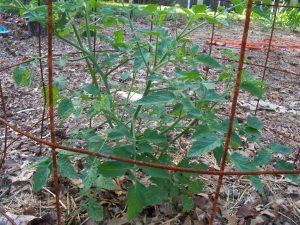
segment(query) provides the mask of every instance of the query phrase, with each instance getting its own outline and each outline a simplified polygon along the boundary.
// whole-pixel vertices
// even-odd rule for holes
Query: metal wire
[[[56,142],[55,137],[55,122],[53,100],[53,58],[63,54],[53,54],[52,47],[53,40],[52,29],[53,24],[52,19],[52,0],[48,0],[48,52],[47,56],[41,56],[41,50],[40,31],[39,34],[39,50],[40,70],[42,83],[44,79],[41,58],[47,58],[48,72],[49,102],[49,108],[50,130],[51,139],[49,142],[41,137],[35,136],[29,133],[30,129],[26,131],[20,129],[8,122],[6,111],[5,100],[3,94],[2,85],[0,79],[0,92],[3,111],[2,117],[0,117],[0,121],[4,126],[5,132],[4,149],[1,156],[0,169],[5,159],[7,149],[11,144],[7,145],[7,133],[9,128],[21,135],[11,143],[23,136],[28,138],[42,145],[48,146],[51,148],[54,183],[54,188],[57,216],[57,224],[61,225],[62,224],[59,189],[59,179],[57,169],[57,154],[56,150],[57,148],[69,151],[88,155],[96,157],[114,160],[137,165],[163,169],[171,171],[187,172],[191,173],[212,175],[219,176],[215,193],[215,195],[209,223],[213,225],[217,210],[219,196],[224,176],[234,175],[238,176],[251,175],[265,175],[300,174],[300,170],[280,170],[238,171],[225,171],[226,162],[233,125],[233,121],[235,117],[236,110],[242,71],[244,63],[245,64],[252,66],[264,68],[263,79],[264,79],[267,69],[277,70],[289,74],[299,76],[299,74],[285,70],[268,67],[269,54],[273,37],[274,27],[276,16],[276,12],[279,7],[300,8],[296,6],[287,6],[279,5],[279,0],[276,0],[275,5],[268,5],[262,4],[265,6],[275,6],[274,13],[274,17],[272,29],[270,37],[266,60],[264,65],[244,62],[247,38],[249,29],[251,10],[253,4],[260,5],[256,3],[252,3],[252,0],[248,0],[247,7],[246,16],[239,59],[235,86],[229,118],[229,124],[225,141],[220,170],[201,170],[160,164],[140,161],[127,158],[119,157],[68,146],[64,146]],[[36,58],[32,58],[3,68],[0,68],[0,72],[4,71],[19,65],[32,62]],[[93,52],[96,53],[96,39],[94,36],[94,47]],[[214,36],[214,24],[212,27],[211,40]],[[236,61],[231,59],[221,58],[221,60]],[[71,52],[70,54],[81,54],[81,52]],[[208,53],[212,54],[212,45]],[[44,121],[44,113],[41,120]],[[13,220],[11,223],[14,224]],[[42,134],[43,127],[41,131]]]
[[[229,146],[232,132],[233,128],[233,123],[235,116],[237,106],[237,102],[239,93],[240,86],[243,69],[247,41],[249,28],[250,24],[250,20],[252,4],[252,0],[248,0],[247,5],[246,14],[243,33],[239,59],[235,85],[232,102],[231,110],[229,118],[229,123],[227,131],[226,139],[225,140],[224,149],[221,161],[221,165],[220,170],[223,171],[225,170],[226,163]],[[215,194],[212,211],[210,218],[209,225],[213,225],[216,214],[218,201],[224,175],[220,175],[218,180],[217,183]]]

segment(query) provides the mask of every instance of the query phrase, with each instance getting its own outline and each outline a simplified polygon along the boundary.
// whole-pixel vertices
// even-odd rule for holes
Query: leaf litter
[[[268,224],[282,224],[287,225],[300,223],[300,189],[298,185],[282,176],[267,176],[261,177],[266,187],[267,196],[261,196],[248,181],[242,177],[227,176],[224,180],[219,203],[220,209],[217,215],[216,224],[249,224],[253,225]],[[43,190],[37,194],[33,193],[31,180],[33,172],[29,166],[41,158],[35,156],[39,151],[39,145],[22,137],[10,148],[0,179],[0,204],[11,217],[21,221],[33,221],[38,218],[42,221],[33,224],[54,224],[55,218],[55,207],[53,195],[53,180],[49,180],[47,191]],[[260,103],[258,115],[268,127],[280,131],[280,136],[267,129],[263,134],[263,141],[267,142],[275,140],[289,145],[294,150],[292,154],[286,156],[278,154],[278,158],[292,162],[296,159],[299,148],[300,121],[299,117],[300,101],[300,78],[275,71],[267,71],[266,79],[271,85],[267,90],[265,98]],[[132,224],[207,224],[214,194],[217,177],[207,175],[203,176],[207,183],[205,190],[194,197],[195,207],[190,213],[183,212],[181,207],[165,204],[144,209],[140,216],[131,223]],[[29,89],[15,86],[12,76],[12,69],[3,72],[3,87],[8,110],[8,119],[23,129],[29,129],[32,124],[37,121],[41,114],[42,96],[38,82],[34,82],[33,88]],[[116,224],[131,224],[127,220],[125,199],[129,184],[128,178],[124,176],[115,180],[116,189],[112,191],[106,190],[101,200],[106,218],[111,218],[104,222],[109,225]],[[26,32],[18,31],[22,34],[9,39],[5,44],[6,48],[1,47],[0,56],[1,66],[7,66],[14,62],[18,62],[28,58],[36,53],[37,38],[28,36]],[[85,215],[78,212],[79,203],[82,199],[78,193],[80,184],[74,180],[69,181],[61,179],[61,200],[67,209],[65,213],[65,218],[74,218],[74,224],[99,224],[90,221]],[[298,51],[291,52],[284,49],[280,49],[271,53],[269,65],[276,67],[298,72],[300,68],[300,55]],[[73,87],[82,82],[87,72],[83,62],[74,62],[67,66],[61,67],[55,66],[54,72],[56,76],[63,76],[67,78],[69,86]],[[237,117],[245,121],[248,114],[253,113],[256,100],[244,93],[240,93]],[[234,26],[221,28],[216,30],[216,38],[240,38],[242,22],[235,22]],[[208,52],[208,46],[205,42],[211,33],[209,26],[189,36],[193,41],[203,47],[202,52]],[[180,153],[173,159],[179,161],[176,157],[183,158],[191,142],[190,137],[186,137],[177,142]],[[264,52],[248,51],[246,56],[251,62],[260,64],[265,58]],[[300,34],[284,30],[276,29],[276,37],[300,39]],[[251,29],[249,39],[258,40],[267,34],[254,25]],[[54,51],[58,53],[72,51],[73,49],[54,39]],[[253,156],[257,150],[255,146],[248,146],[246,142],[242,153],[247,156]],[[204,155],[204,161],[212,167],[217,168],[215,161],[210,155]],[[262,69],[246,66],[258,78],[262,76]],[[76,121],[70,121],[68,125],[60,129],[65,133],[73,128]],[[115,82],[120,80],[122,68],[118,68],[112,78]],[[222,47],[214,47],[212,54],[216,56],[222,56]],[[9,131],[9,142],[18,137],[16,133]],[[139,93],[132,93],[131,100],[136,101],[140,99]],[[224,105],[224,119],[229,113],[229,105]],[[46,125],[43,135],[49,138],[49,127]],[[31,130],[34,135],[39,135],[39,126]],[[135,21],[141,27],[149,25],[144,21]],[[143,86],[146,74],[137,81]],[[145,175],[141,174],[141,179],[145,184],[148,179]],[[43,148],[43,156],[50,152],[48,148]],[[126,93],[119,93],[121,98],[127,98]],[[58,138],[63,139],[67,137],[58,133]],[[43,53],[46,54],[46,47],[43,41]],[[0,141],[3,147],[3,134],[1,133]],[[166,68],[166,74],[174,68]],[[215,71],[211,70],[209,76],[213,76]],[[274,169],[271,164],[265,169]],[[298,169],[300,161],[295,161]],[[228,165],[226,169],[231,170],[232,166]],[[46,64],[43,71],[47,72]],[[0,125],[1,132],[4,126]],[[288,137],[294,137],[295,141]]]

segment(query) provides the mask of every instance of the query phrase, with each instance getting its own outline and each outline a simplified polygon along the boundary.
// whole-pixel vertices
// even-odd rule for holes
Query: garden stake
[[[52,0],[48,0],[48,75],[49,97],[49,107],[50,125],[50,129],[51,143],[55,145],[55,125],[54,118],[53,97],[53,73],[52,42],[53,42],[52,37],[52,29],[53,24],[52,17]],[[59,180],[57,168],[57,161],[56,150],[55,146],[51,146],[52,158],[52,163],[53,171],[55,195],[56,204],[57,218],[57,224],[60,225],[62,224],[61,217],[61,213],[59,191]]]
[[[236,78],[236,82],[233,95],[231,110],[229,118],[229,124],[227,130],[227,135],[225,140],[224,149],[224,150],[221,161],[221,165],[220,169],[223,173],[225,169],[227,156],[231,137],[231,135],[233,128],[233,123],[235,116],[236,111],[240,85],[243,68],[243,64],[245,55],[246,47],[251,16],[252,0],[248,0],[247,4],[247,8],[244,26],[244,28],[240,53]],[[221,188],[223,179],[223,175],[220,175],[218,179],[212,210],[209,222],[210,225],[214,225],[214,219],[216,215],[218,201]]]

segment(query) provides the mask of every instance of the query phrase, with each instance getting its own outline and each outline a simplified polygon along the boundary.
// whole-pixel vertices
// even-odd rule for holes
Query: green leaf
[[[69,157],[61,156],[57,159],[58,172],[61,176],[69,178],[74,178],[74,179],[78,178],[78,176],[71,162],[68,158]]]
[[[192,7],[192,11],[195,13],[201,13],[206,11],[207,7],[206,5],[202,4],[196,4],[198,5],[193,5]]]
[[[210,66],[208,67],[218,68],[222,68],[222,66],[212,57],[206,54],[201,54],[203,55],[200,55],[197,57],[196,58],[198,61],[205,65]]]
[[[83,90],[90,94],[95,96],[99,96],[99,90],[92,84],[87,84],[83,86]]]
[[[28,73],[30,72],[24,68],[20,66],[18,67],[16,67],[13,71],[13,78],[18,86],[19,85],[25,86],[27,87],[31,85],[32,78],[32,74]]]
[[[257,170],[255,164],[250,162],[250,160],[244,156],[238,153],[234,152],[234,153],[230,155],[230,159],[232,160],[235,165],[236,169],[240,171],[253,171]]]
[[[143,12],[149,13],[150,14],[157,10],[157,5],[151,4],[147,5],[143,10]]]
[[[222,156],[224,151],[224,147],[222,144],[219,148],[218,146],[215,150],[214,148],[213,152],[214,156],[218,164],[220,165]]]
[[[204,134],[197,137],[197,139],[193,142],[192,146],[188,152],[187,155],[189,157],[195,157],[200,156],[213,150],[216,148],[221,146],[221,138],[215,134],[213,133],[207,133],[209,134]]]
[[[168,193],[166,189],[165,190],[163,186],[158,186],[150,185],[152,186],[147,187],[146,193],[145,195],[146,205],[150,205],[154,206],[162,203],[166,200],[168,200]]]
[[[241,83],[240,88],[245,91],[249,92],[250,94],[259,98],[263,98],[262,97],[264,93],[264,89],[263,89],[258,85],[252,82],[248,81],[245,81]]]
[[[254,157],[253,162],[255,165],[259,166],[268,164],[271,161],[272,157],[272,156],[267,150],[263,149],[261,150],[260,150],[258,154]]]
[[[259,176],[248,176],[248,178],[251,182],[252,184],[257,190],[261,195],[266,196],[266,194],[264,190],[264,187]]]
[[[136,185],[131,186],[128,190],[128,212],[127,212],[129,221],[130,220],[132,220],[138,216],[142,211],[144,207],[146,202],[145,197],[146,189],[141,183],[137,182]]]
[[[49,165],[48,163],[40,163],[42,164],[38,164],[38,166],[33,176],[33,191],[36,192],[40,191],[42,188],[46,186],[48,177],[50,172]]]
[[[117,44],[122,43],[124,43],[124,32],[122,30],[118,30],[113,33],[114,37],[114,39],[115,43],[119,43]]]
[[[193,192],[194,193],[200,193],[202,192],[205,185],[203,181],[198,179],[199,180],[193,180],[189,182],[188,187],[189,191]]]
[[[160,134],[156,131],[155,131],[148,129],[144,132],[143,139],[144,137],[144,141],[145,140],[152,143],[157,144],[163,144],[167,142],[167,140],[165,136]]]
[[[151,105],[163,104],[167,103],[171,101],[175,98],[175,96],[172,92],[168,91],[156,91],[154,92],[153,92],[149,95],[148,96],[144,96],[143,98],[139,100],[134,103],[136,105],[140,105],[144,106]]]
[[[59,89],[55,86],[53,86],[53,105],[55,108],[56,102],[62,97],[59,94]],[[46,87],[45,94],[46,94],[45,99],[46,97],[46,103],[48,107],[49,105],[49,89],[50,88]],[[42,92],[44,95],[43,89]]]
[[[236,132],[232,132],[231,138],[230,141],[230,145],[231,145],[233,149],[238,149],[238,146],[239,148],[242,144],[242,141],[238,134]]]
[[[123,137],[130,137],[131,135],[128,130],[124,125],[119,125],[111,129],[110,130],[108,134],[108,138],[112,139],[113,140],[119,139]]]
[[[92,220],[97,221],[102,221],[103,219],[103,209],[100,205],[96,200],[95,198],[90,198],[92,199],[89,199],[86,205],[86,209],[89,216]]]
[[[120,176],[125,174],[128,170],[133,168],[133,165],[121,162],[111,161],[110,161],[102,163],[99,167],[99,173],[106,177],[115,177]]]
[[[96,187],[100,189],[114,190],[115,189],[115,185],[112,179],[110,178],[105,177],[101,175],[99,175],[95,182]]]
[[[84,187],[83,192],[88,193],[89,193],[89,190],[92,185],[97,177],[97,166],[93,160],[94,165],[93,165],[90,167],[85,169],[82,174],[81,177],[82,181],[84,185]]]
[[[288,147],[282,145],[278,143],[272,142],[271,144],[270,142],[268,146],[270,150],[276,153],[285,154],[283,155],[288,155],[292,153],[292,149]]]
[[[284,161],[278,161],[276,164],[276,169],[279,170],[295,170],[295,169],[294,165],[288,162]],[[289,179],[295,182],[299,185],[300,185],[300,180],[299,175],[295,174],[285,174],[284,176]]]
[[[73,104],[71,100],[67,98],[65,98],[61,100],[58,107],[57,112],[58,110],[58,116],[59,116],[61,120],[65,120],[66,119],[73,113],[74,109],[74,108]]]
[[[260,119],[254,116],[248,116],[247,119],[247,125],[250,127],[258,130],[263,128],[263,124]]]
[[[183,195],[182,198],[183,210],[184,212],[188,212],[192,210],[194,206],[194,202],[193,198],[186,195]]]
[[[166,178],[170,177],[170,175],[167,171],[167,170],[156,168],[146,167],[142,166],[141,168],[145,171],[145,173],[151,176],[151,177],[155,177]]]

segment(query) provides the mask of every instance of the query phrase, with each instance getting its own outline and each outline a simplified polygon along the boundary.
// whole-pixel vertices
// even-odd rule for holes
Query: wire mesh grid
[[[276,68],[268,66],[272,44],[277,12],[280,7],[291,8],[299,8],[299,6],[280,5],[279,0],[275,0],[275,4],[267,4],[255,3],[251,0],[247,0],[247,5],[242,37],[240,44],[239,60],[237,60],[221,57],[223,58],[214,57],[217,59],[228,61],[234,61],[238,63],[235,85],[231,105],[229,117],[229,122],[226,135],[224,147],[224,151],[222,156],[219,170],[204,170],[165,165],[126,158],[95,152],[89,150],[62,145],[57,142],[55,138],[55,120],[53,98],[53,59],[63,54],[53,54],[53,25],[52,0],[48,0],[48,43],[48,52],[46,56],[42,56],[41,37],[41,32],[39,28],[38,45],[39,65],[40,69],[41,79],[44,95],[45,89],[44,72],[41,60],[47,58],[49,98],[49,117],[45,119],[46,102],[44,102],[42,116],[43,118],[26,130],[19,129],[16,125],[8,122],[6,108],[6,100],[3,93],[2,82],[0,77],[0,95],[2,111],[0,117],[0,121],[4,126],[4,147],[1,151],[0,160],[0,168],[3,166],[7,153],[8,148],[14,143],[22,137],[26,137],[29,139],[38,143],[42,146],[47,146],[51,148],[53,171],[57,218],[57,224],[63,225],[61,208],[60,204],[59,177],[57,169],[57,149],[60,149],[72,152],[84,154],[100,158],[104,158],[137,165],[162,169],[170,171],[175,171],[186,172],[205,175],[213,175],[218,177],[217,183],[214,195],[213,205],[209,219],[209,224],[213,225],[218,208],[218,202],[224,176],[264,175],[300,174],[300,170],[270,170],[248,171],[231,171],[225,170],[231,136],[233,128],[233,123],[235,118],[240,87],[242,73],[244,65],[249,65],[254,67],[263,68],[262,81],[266,79],[267,70],[279,71],[292,76],[300,76],[298,73],[279,68]],[[267,44],[267,50],[266,57],[263,64],[258,64],[245,62],[245,54],[247,50],[247,40],[251,18],[252,4],[274,7],[273,14],[274,13],[270,35]],[[15,63],[0,69],[0,73],[15,67],[30,62],[36,59],[32,57],[21,62]],[[45,124],[43,123],[49,119],[50,121],[50,140],[45,140],[42,135]],[[213,46],[213,42],[215,34],[215,24],[212,25],[209,47],[209,55],[212,55]],[[18,137],[14,139],[11,143],[8,143],[8,130],[10,129],[18,133]],[[41,124],[41,136],[39,137],[31,134],[30,131]],[[1,207],[0,213],[4,215],[11,224],[16,224],[6,213]],[[95,55],[98,51],[96,49],[96,34],[93,41],[93,51]],[[216,14],[218,0],[215,0],[213,9]],[[81,54],[81,52],[68,52],[72,55]],[[270,128],[275,133],[283,135],[285,134]],[[258,109],[259,101],[258,99],[255,110],[255,115]],[[209,70],[209,66],[205,70],[208,77]],[[289,138],[298,143],[300,142],[294,138]]]

